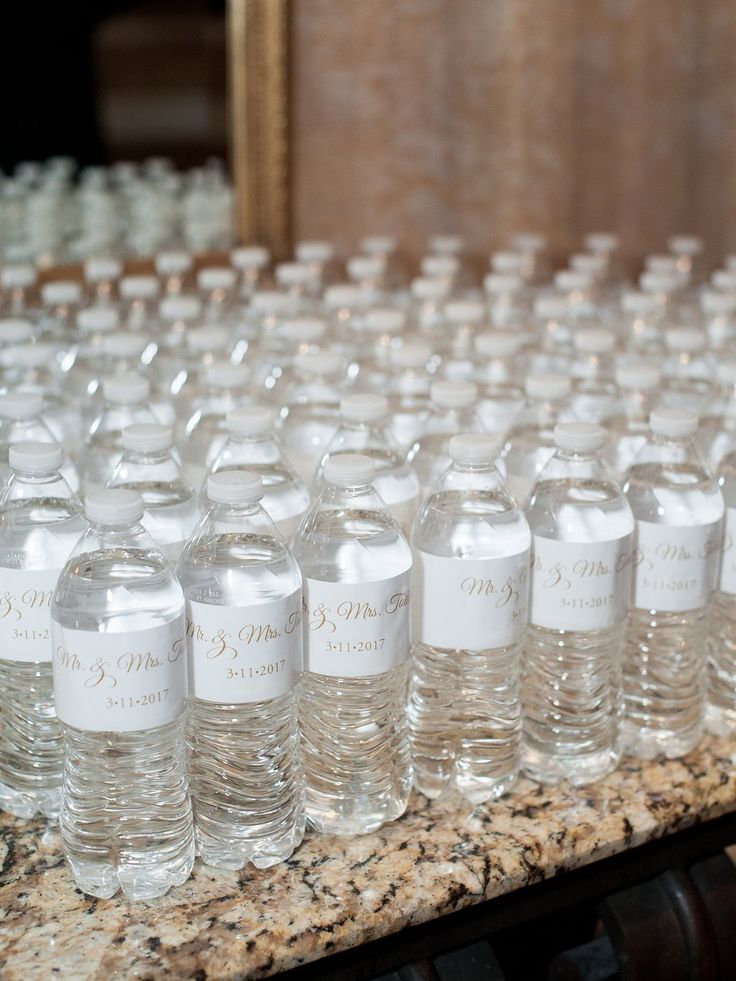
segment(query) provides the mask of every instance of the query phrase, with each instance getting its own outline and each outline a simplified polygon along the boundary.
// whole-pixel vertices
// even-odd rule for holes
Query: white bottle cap
[[[381,420],[388,414],[388,399],[380,394],[366,393],[355,393],[346,395],[342,399],[340,405],[340,412],[344,419],[357,422],[371,422]]]
[[[502,358],[517,354],[525,342],[523,336],[508,331],[492,330],[477,335],[474,342],[476,351],[483,356],[491,358]]]
[[[529,374],[525,380],[525,392],[530,398],[539,399],[559,400],[569,395],[571,390],[571,379],[562,373],[548,373]]]
[[[601,354],[613,351],[616,339],[613,332],[600,328],[587,328],[585,329],[576,331],[573,338],[574,345],[577,350],[583,353]]]
[[[333,376],[343,372],[343,359],[337,351],[310,351],[297,353],[294,358],[294,366],[297,371],[312,376],[319,376],[324,375]]]
[[[297,317],[283,321],[277,328],[278,336],[296,343],[316,343],[323,338],[327,330],[327,323],[324,319],[316,317]]]
[[[534,312],[535,316],[541,319],[563,320],[568,316],[570,309],[570,304],[567,297],[556,295],[547,295],[536,298],[534,305]]]
[[[314,281],[314,272],[313,268],[305,263],[295,262],[285,262],[277,265],[275,269],[275,278],[278,284],[286,286],[305,285]]]
[[[103,353],[112,358],[126,359],[140,358],[146,348],[151,342],[149,338],[137,332],[127,331],[118,331],[105,335],[101,340],[100,347]]]
[[[295,255],[299,263],[326,263],[331,259],[334,253],[334,249],[331,243],[326,241],[315,240],[313,241],[304,241],[297,243],[295,250]]]
[[[678,266],[678,261],[676,256],[665,254],[653,254],[645,257],[645,269],[651,272],[665,274],[673,274],[679,277],[681,272]]]
[[[423,277],[435,278],[439,277],[443,278],[456,276],[459,268],[459,261],[456,256],[448,255],[432,255],[423,258],[421,262],[421,272]]]
[[[345,487],[357,487],[371,483],[374,475],[374,461],[366,455],[355,453],[341,453],[328,458],[325,463],[323,476],[326,481],[334,485]]]
[[[389,356],[392,366],[403,368],[418,368],[425,367],[432,354],[432,350],[430,345],[422,341],[416,340],[404,344],[400,347],[391,349]]]
[[[446,320],[450,323],[455,325],[462,324],[477,324],[483,321],[485,314],[485,307],[480,301],[470,300],[455,300],[446,302],[444,309],[444,313]]]
[[[78,305],[82,299],[82,291],[81,287],[77,282],[60,280],[45,283],[41,288],[41,296],[44,306],[71,305]]]
[[[522,252],[541,252],[546,246],[546,237],[540,233],[532,232],[523,232],[513,235],[511,241],[512,247]]]
[[[10,445],[8,453],[8,461],[11,469],[32,474],[39,474],[51,472],[57,470],[63,464],[63,452],[61,446],[54,442],[23,441]]]
[[[434,253],[440,255],[456,255],[464,250],[464,241],[462,237],[455,235],[433,235],[429,241],[430,250]]]
[[[709,316],[718,316],[729,315],[736,311],[736,292],[732,293],[728,292],[720,292],[712,290],[704,290],[700,297],[700,304],[704,313]]]
[[[155,277],[146,275],[132,275],[123,277],[119,283],[119,291],[122,298],[127,300],[142,299],[149,299],[157,296],[160,290],[160,286],[158,281]]]
[[[481,433],[463,433],[452,437],[449,443],[449,454],[454,461],[473,465],[484,465],[492,464],[498,454],[498,447],[497,442],[492,436]]]
[[[230,290],[234,288],[236,283],[236,275],[234,269],[227,267],[208,267],[199,271],[197,278],[197,284],[199,289],[204,291],[223,290]]]
[[[497,295],[516,292],[522,288],[524,284],[523,278],[519,275],[506,273],[505,274],[495,273],[489,273],[484,276],[483,281],[483,288],[485,293],[489,295]]]
[[[422,277],[412,280],[411,285],[411,293],[416,299],[424,301],[438,301],[444,299],[448,292],[448,283],[441,279]]]
[[[682,285],[682,281],[678,273],[648,271],[641,274],[639,280],[639,284],[642,290],[648,293],[669,293],[678,290]]]
[[[656,366],[648,364],[638,364],[632,363],[618,366],[615,373],[616,384],[622,389],[638,391],[649,391],[655,389],[660,382],[661,374]]]
[[[124,374],[108,376],[102,380],[103,395],[106,401],[115,405],[139,405],[148,398],[150,391],[150,381],[141,375],[126,373]]]
[[[0,286],[6,289],[25,288],[34,285],[37,280],[37,274],[35,269],[31,264],[23,263],[5,265],[0,272]]]
[[[166,276],[183,275],[192,267],[192,257],[185,251],[164,251],[157,254],[154,262],[156,273],[160,276]]]
[[[84,263],[84,272],[85,280],[89,283],[102,282],[108,280],[116,280],[120,278],[123,268],[121,261],[111,257],[95,257],[87,259]]]
[[[173,445],[173,432],[170,427],[156,423],[141,423],[128,426],[122,431],[121,440],[122,444],[125,449],[143,453],[148,452],[156,452],[170,449]]]
[[[266,406],[254,405],[233,409],[227,414],[226,421],[228,432],[238,436],[252,436],[265,434],[272,431],[274,424],[274,412]]]
[[[715,288],[723,292],[731,293],[736,292],[736,271],[728,270],[718,270],[711,275],[711,282]]]
[[[580,453],[591,452],[601,448],[605,444],[607,437],[606,430],[598,424],[583,422],[565,422],[556,424],[554,431],[554,438],[556,446],[561,449]]]
[[[262,499],[264,491],[262,479],[258,474],[243,470],[224,470],[211,475],[207,479],[206,489],[209,500],[214,503],[237,506],[238,505],[252,504]]]
[[[608,232],[594,232],[586,235],[583,240],[585,248],[591,252],[597,254],[604,254],[616,251],[619,247],[619,237],[616,233]]]
[[[718,363],[717,368],[718,380],[724,384],[731,385],[736,384],[736,360],[726,360]]]
[[[244,246],[233,249],[230,254],[231,264],[235,267],[242,270],[249,269],[262,269],[268,266],[270,259],[270,254],[267,248],[260,246]]]
[[[679,256],[691,256],[699,254],[703,251],[704,246],[703,241],[700,237],[689,234],[678,234],[670,237],[667,242],[667,246],[671,252]]]
[[[273,290],[261,290],[254,293],[250,301],[250,306],[254,313],[265,315],[286,315],[292,313],[296,307],[296,297]]]
[[[229,362],[211,365],[207,368],[205,376],[206,383],[210,386],[219,389],[244,388],[250,383],[250,369],[244,364],[233,364]]]
[[[354,284],[336,284],[326,288],[323,297],[324,305],[330,310],[338,310],[342,308],[360,308],[366,305],[370,298],[370,294],[360,287]]]
[[[605,255],[597,254],[579,253],[571,256],[569,260],[569,264],[572,270],[595,277],[600,275],[605,271],[606,265],[606,260]]]
[[[705,349],[706,345],[706,337],[703,331],[696,328],[688,327],[674,327],[665,331],[665,344],[670,351],[690,353],[701,351]]]
[[[698,430],[698,418],[693,412],[671,408],[658,408],[651,412],[649,422],[651,432],[658,435],[677,437],[682,437],[692,435]]]
[[[574,292],[585,292],[591,289],[593,285],[593,279],[589,274],[573,270],[561,270],[556,273],[554,277],[554,284],[555,288],[565,293]]]
[[[54,365],[55,351],[52,345],[45,343],[27,343],[19,345],[9,345],[0,350],[0,365],[5,368],[36,368]]]
[[[347,260],[346,267],[349,278],[358,281],[368,279],[375,279],[381,276],[385,267],[384,261],[382,255],[363,255],[351,257]]]
[[[181,295],[166,296],[159,304],[159,311],[160,315],[164,320],[171,321],[190,321],[195,319],[200,316],[201,310],[201,303],[197,297]]]
[[[500,274],[507,274],[522,275],[526,265],[526,259],[519,251],[496,251],[491,254],[490,263],[493,272]]]
[[[635,291],[629,291],[624,294],[621,301],[622,308],[625,313],[634,316],[646,316],[659,310],[660,306],[659,302],[656,297],[651,292]]]
[[[365,315],[364,322],[365,327],[370,331],[392,333],[398,333],[402,331],[406,323],[406,315],[404,311],[396,309],[386,308],[378,308],[367,311]]]
[[[463,381],[443,381],[433,382],[430,391],[431,400],[437,405],[443,408],[456,409],[468,408],[476,403],[478,393],[477,386],[471,382]]]
[[[26,341],[30,339],[33,333],[32,326],[29,322],[19,318],[6,318],[0,320],[0,344],[18,344]]]
[[[119,317],[118,312],[114,307],[90,307],[82,309],[78,312],[76,319],[77,327],[81,330],[87,332],[105,332],[114,330],[119,324]]]
[[[397,245],[396,239],[390,236],[382,235],[364,237],[360,243],[361,251],[369,255],[389,255],[396,251]]]
[[[13,391],[0,396],[0,418],[6,418],[16,420],[34,419],[40,415],[43,407],[43,398],[40,392]]]
[[[105,525],[118,526],[138,523],[142,517],[144,510],[143,499],[140,493],[129,489],[121,488],[105,489],[92,492],[85,499],[85,511],[87,519],[91,522]]]
[[[186,343],[189,350],[198,353],[223,350],[227,345],[231,334],[226,328],[213,325],[209,325],[190,329],[186,334]]]

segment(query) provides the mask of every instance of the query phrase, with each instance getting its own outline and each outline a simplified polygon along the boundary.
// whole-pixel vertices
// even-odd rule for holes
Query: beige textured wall
[[[393,232],[416,254],[431,232],[461,232],[484,260],[489,248],[502,246],[516,230],[542,230],[558,254],[573,250],[585,230],[618,230],[630,255],[659,248],[668,234],[682,230],[704,234],[714,257],[736,246],[736,4],[731,0],[293,0],[293,221],[295,239],[322,235],[336,240],[348,255],[361,233]]]

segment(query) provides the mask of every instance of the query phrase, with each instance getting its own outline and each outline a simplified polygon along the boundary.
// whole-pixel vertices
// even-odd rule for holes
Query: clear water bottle
[[[150,332],[154,329],[157,315],[157,306],[160,287],[158,281],[154,276],[146,275],[131,275],[122,277],[118,284],[121,303],[121,323],[127,330]]]
[[[173,452],[173,434],[171,428],[155,423],[129,425],[122,433],[123,456],[106,483],[108,488],[127,488],[141,494],[144,503],[143,526],[173,564],[202,517],[202,511],[198,495],[185,478]]]
[[[305,609],[305,671],[302,681],[300,716],[306,783],[305,802],[308,819],[319,831],[347,835],[369,832],[402,815],[406,807],[411,785],[411,767],[406,709],[409,632],[410,548],[389,510],[372,487],[373,461],[357,453],[332,456],[324,469],[327,486],[297,532],[293,551],[302,572]]]
[[[302,840],[304,831],[303,782],[297,722],[297,687],[302,664],[301,574],[284,540],[259,502],[264,490],[259,476],[241,471],[221,471],[207,479],[209,510],[180,557],[177,574],[185,595],[191,696],[187,728],[188,766],[198,851],[206,865],[239,870],[249,861],[261,869],[287,859]]]
[[[617,406],[605,419],[605,425],[609,435],[604,457],[618,479],[622,479],[637,453],[646,442],[649,434],[649,417],[659,398],[660,372],[655,366],[644,363],[621,364],[616,370],[616,383],[620,392]]]
[[[716,370],[716,359],[706,348],[706,337],[703,331],[687,327],[678,327],[665,330],[665,339],[668,355],[663,363],[662,372],[664,381],[662,395],[663,404],[669,407],[692,412],[699,416],[707,414],[711,403],[717,397]]]
[[[393,373],[389,381],[387,390],[390,401],[391,431],[400,448],[408,452],[420,434],[422,426],[430,410],[430,389],[433,378],[429,365],[432,355],[432,347],[423,340],[406,342],[402,346],[390,349],[389,360]]]
[[[709,412],[700,417],[697,444],[711,469],[716,470],[726,454],[731,452],[736,445],[736,360],[723,360],[718,363],[717,374],[721,389],[719,398],[711,402]]]
[[[556,451],[536,482],[525,511],[532,534],[533,555],[530,616],[526,637],[522,682],[523,732],[523,765],[528,774],[541,782],[555,783],[565,778],[577,786],[600,778],[614,769],[621,754],[622,676],[622,649],[634,557],[632,512],[618,483],[599,456],[607,435],[601,426],[589,423],[565,423],[555,426]]]
[[[10,447],[11,480],[0,499],[0,568],[4,590],[0,607],[0,808],[27,819],[39,813],[48,817],[58,817],[61,795],[62,765],[62,733],[55,714],[53,693],[50,600],[61,570],[84,529],[80,503],[59,472],[63,459],[61,447],[54,443],[20,442]]]
[[[483,432],[483,426],[475,410],[478,398],[478,387],[471,382],[438,381],[433,384],[430,391],[430,412],[421,427],[420,434],[406,456],[416,472],[422,489],[425,494],[450,463],[449,444],[451,438],[463,432]]]
[[[328,444],[339,424],[340,388],[344,380],[345,367],[341,356],[334,351],[299,353],[294,360],[295,382],[287,398],[287,403],[282,410],[280,435],[287,453],[305,482],[310,482]]]
[[[523,379],[525,375],[526,360],[521,351],[524,343],[522,334],[514,332],[494,330],[478,334],[475,339],[477,363],[470,379],[478,385],[479,395],[476,406],[477,413],[484,429],[502,439],[510,428],[524,403]]]
[[[587,328],[575,332],[573,338],[576,353],[571,366],[573,381],[572,409],[578,418],[585,421],[600,422],[613,408],[616,395],[616,387],[614,379],[614,367],[616,338],[614,332],[598,328]]]
[[[484,434],[461,434],[450,440],[451,466],[434,485],[412,528],[413,655],[408,706],[416,787],[431,799],[454,787],[474,804],[502,795],[512,786],[519,769],[521,718],[519,685],[522,641],[527,618],[530,544],[530,531],[494,465],[496,442]]]
[[[709,472],[694,443],[698,418],[692,413],[674,409],[656,409],[650,417],[651,439],[638,453],[626,476],[625,491],[636,520],[637,560],[626,641],[624,671],[625,718],[624,733],[626,747],[632,754],[645,758],[681,756],[695,747],[702,733],[705,703],[708,608],[717,578],[722,539],[723,498],[715,478]]]
[[[187,879],[194,861],[194,837],[185,763],[184,726],[187,692],[186,642],[183,593],[166,558],[141,525],[144,504],[140,495],[127,489],[101,490],[88,496],[85,509],[89,525],[58,579],[51,606],[54,684],[57,715],[63,726],[65,743],[63,787],[60,820],[62,844],[76,884],[85,893],[109,899],[119,888],[132,900],[156,898]]]
[[[102,411],[93,422],[78,458],[78,464],[81,482],[86,493],[103,488],[123,455],[122,432],[127,426],[140,423],[153,423],[158,422],[149,403],[150,383],[145,377],[135,374],[122,374],[103,379],[102,386],[104,403]]]
[[[33,442],[56,443],[55,437],[42,415],[44,400],[42,395],[38,392],[16,390],[0,396],[0,482],[4,483],[10,475],[9,460],[9,447],[18,442]],[[79,490],[80,480],[78,472],[71,460],[65,457],[61,467],[62,475],[75,493]]]
[[[287,541],[291,541],[303,516],[309,508],[310,498],[308,488],[285,455],[274,429],[274,414],[270,408],[262,406],[251,406],[233,410],[227,417],[228,438],[212,465],[211,473],[236,470],[252,472],[260,476],[263,486],[262,506]]]
[[[517,500],[522,502],[526,499],[542,469],[555,453],[554,428],[558,421],[569,421],[575,418],[569,402],[572,382],[568,376],[556,373],[530,374],[525,381],[526,401],[508,435],[499,460],[499,466]]]
[[[721,736],[729,736],[736,732],[736,451],[732,450],[721,458],[717,476],[725,505],[723,549],[717,589],[711,602],[708,650],[706,725],[709,731]]]
[[[343,397],[341,404],[341,425],[328,445],[315,475],[314,485],[319,493],[324,489],[324,468],[329,458],[342,453],[359,453],[372,458],[375,468],[373,486],[387,505],[402,529],[407,534],[417,508],[420,484],[416,473],[396,444],[387,426],[388,400],[383,395],[354,393]]]
[[[664,352],[664,340],[662,328],[663,310],[656,294],[640,291],[628,291],[621,297],[621,305],[623,317],[623,331],[620,339],[629,352],[640,357],[660,360]]]

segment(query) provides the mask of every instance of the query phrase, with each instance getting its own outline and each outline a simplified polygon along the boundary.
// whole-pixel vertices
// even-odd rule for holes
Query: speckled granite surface
[[[0,977],[7,981],[54,977],[78,981],[120,978],[196,977],[200,979],[259,978],[370,940],[605,857],[736,809],[736,743],[710,739],[684,761],[638,765],[630,761],[603,783],[575,792],[565,786],[552,793],[524,779],[510,798],[473,812],[450,801],[430,804],[416,795],[405,818],[372,835],[348,840],[310,836],[290,862],[266,872],[226,873],[198,867],[189,882],[155,903],[133,906],[119,899],[97,902],[74,889],[59,849],[58,835],[39,822],[25,823],[0,817]]]

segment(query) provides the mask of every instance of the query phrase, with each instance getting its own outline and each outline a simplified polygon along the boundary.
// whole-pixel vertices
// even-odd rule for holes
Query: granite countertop
[[[736,743],[708,737],[697,751],[681,761],[638,764],[630,760],[603,782],[577,791],[565,786],[552,791],[523,779],[509,798],[472,811],[456,801],[429,802],[415,794],[403,819],[365,837],[346,839],[310,835],[290,861],[267,871],[220,872],[197,864],[192,878],[159,901],[134,906],[119,897],[106,901],[89,898],[76,890],[63,860],[56,828],[0,815],[0,974],[5,981],[30,981],[51,976],[76,981],[172,976],[205,979],[261,978],[528,885],[736,809]]]

